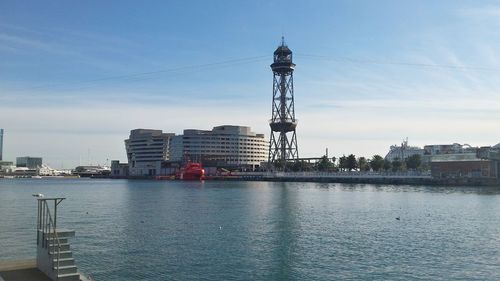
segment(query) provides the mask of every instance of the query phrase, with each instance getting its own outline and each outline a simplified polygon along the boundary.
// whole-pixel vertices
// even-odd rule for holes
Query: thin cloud
[[[471,7],[463,8],[458,10],[458,15],[465,18],[470,19],[478,20],[482,21],[487,20],[491,20],[498,21],[499,25],[500,23],[500,6],[486,6],[482,7]]]
[[[33,49],[40,50],[48,52],[54,52],[58,50],[54,50],[54,45],[49,44],[36,40],[25,38],[20,36],[12,35],[4,33],[0,33],[0,42],[3,44],[7,45],[12,48],[20,48]]]

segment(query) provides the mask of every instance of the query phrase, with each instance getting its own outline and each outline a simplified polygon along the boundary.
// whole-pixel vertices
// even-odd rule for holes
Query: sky
[[[298,119],[297,135],[300,157],[320,157],[328,147],[330,156],[354,155],[370,157],[375,154],[386,155],[390,146],[408,138],[410,145],[465,143],[475,146],[495,145],[500,142],[500,4],[496,1],[457,1],[453,0],[385,1],[236,1],[4,1],[0,1],[0,128],[4,128],[4,160],[14,161],[17,156],[40,156],[52,168],[72,168],[81,164],[105,164],[114,159],[126,162],[124,142],[133,128],[151,128],[179,134],[186,128],[207,129],[224,124],[245,125],[269,138],[272,94],[272,54],[284,35],[286,43],[294,53],[295,112]]]

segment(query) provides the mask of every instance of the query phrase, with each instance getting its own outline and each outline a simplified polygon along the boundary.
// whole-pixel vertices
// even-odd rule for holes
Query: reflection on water
[[[458,280],[500,280],[500,266],[498,257],[500,246],[500,188],[406,186],[314,183],[137,181],[115,180],[0,180],[0,259],[25,258],[34,256],[36,203],[31,194],[42,193],[48,196],[62,196],[68,198],[61,204],[59,225],[77,230],[72,246],[78,266],[84,271],[92,274],[96,280]]]
[[[466,186],[421,186],[399,185],[382,185],[378,184],[374,185],[370,184],[344,184],[322,183],[313,183],[311,188],[322,188],[337,189],[343,191],[374,192],[372,191],[393,192],[415,192],[438,193],[450,194],[451,193],[479,194],[492,195],[496,195],[500,194],[500,186],[484,186],[480,187]]]

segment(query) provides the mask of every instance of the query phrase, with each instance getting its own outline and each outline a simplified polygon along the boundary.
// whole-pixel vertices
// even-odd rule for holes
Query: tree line
[[[420,155],[413,155],[403,160],[399,159],[395,159],[392,161],[384,159],[381,155],[375,155],[368,159],[365,157],[357,157],[353,154],[337,158],[336,157],[328,158],[327,156],[323,156],[317,163],[310,163],[306,161],[297,161],[289,164],[288,170],[295,171],[321,171],[325,172],[328,171],[332,172],[353,171],[362,171],[366,172],[371,171],[379,172],[383,171],[390,172],[396,172],[412,170],[419,170],[419,171],[428,169],[428,167],[423,163]]]

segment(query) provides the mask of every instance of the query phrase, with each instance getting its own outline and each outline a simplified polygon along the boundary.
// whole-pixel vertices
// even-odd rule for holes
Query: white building
[[[385,157],[385,159],[389,161],[393,161],[397,159],[402,160],[404,160],[414,155],[419,155],[422,157],[424,154],[424,149],[420,148],[421,147],[410,146],[408,145],[408,141],[407,139],[402,142],[401,146],[394,145],[390,146],[390,150],[389,151]]]
[[[251,131],[251,127],[228,125],[214,127],[212,130],[196,130],[192,129],[184,130],[184,134],[173,137],[171,148],[171,160],[176,161],[189,160],[196,161],[200,161],[206,166],[230,166],[255,169],[259,167],[261,163],[267,161],[268,151],[268,143],[263,134],[257,134]]]
[[[12,163],[14,162],[6,161],[0,161],[0,173],[5,174],[12,173],[16,168],[16,166]]]
[[[163,161],[170,160],[170,143],[175,134],[171,133],[164,133],[160,130],[142,129],[135,129],[130,132],[129,139],[125,140],[126,149],[129,166],[129,176],[154,176],[160,173],[161,164]]]

